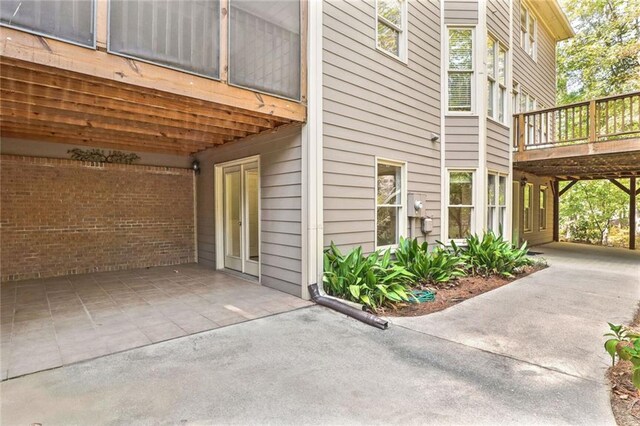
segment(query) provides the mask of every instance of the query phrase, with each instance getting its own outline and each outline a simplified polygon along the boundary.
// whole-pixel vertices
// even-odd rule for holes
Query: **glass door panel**
[[[224,182],[224,237],[225,267],[240,271],[242,271],[242,251],[241,230],[242,226],[241,211],[241,174],[240,167],[234,167],[226,168],[223,170]]]
[[[258,195],[259,181],[257,163],[254,163],[243,166],[244,173],[245,217],[244,238],[245,244],[244,269],[245,273],[257,276],[259,272],[259,255],[260,251],[259,242],[259,220]]]

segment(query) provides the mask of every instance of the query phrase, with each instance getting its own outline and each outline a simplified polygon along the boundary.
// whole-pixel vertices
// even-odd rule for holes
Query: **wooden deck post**
[[[553,197],[553,241],[558,243],[559,239],[559,202],[560,198],[559,187],[559,179],[555,179],[551,182]]]
[[[629,219],[629,248],[634,251],[636,247],[636,202],[637,195],[636,178],[635,176],[630,178],[630,185],[629,198],[630,202]]]
[[[525,120],[524,113],[523,115],[522,113],[518,115],[518,123],[517,144],[517,148],[518,152],[524,152],[525,148]]]
[[[596,142],[596,101],[592,99],[589,103],[589,115],[588,119],[589,127],[589,142]]]

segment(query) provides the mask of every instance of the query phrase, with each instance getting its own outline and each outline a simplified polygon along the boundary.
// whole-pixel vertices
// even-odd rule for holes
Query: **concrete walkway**
[[[627,253],[614,251],[599,253],[578,247],[551,246],[542,249],[553,264],[551,268],[436,314],[416,319],[397,319],[389,330],[383,332],[317,306],[226,327],[3,382],[2,390],[2,424],[254,424],[614,424],[602,375],[608,360],[601,354],[602,334],[606,329],[606,321],[628,321],[639,298],[640,261]]]

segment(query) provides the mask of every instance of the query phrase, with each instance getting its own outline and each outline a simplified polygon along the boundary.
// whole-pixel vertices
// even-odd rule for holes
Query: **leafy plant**
[[[615,325],[608,322],[611,332],[605,334],[604,337],[612,337],[604,343],[605,349],[612,358],[612,365],[615,365],[616,356],[620,359],[632,362],[632,381],[635,387],[640,390],[640,334],[636,333],[621,325]]]
[[[485,275],[497,274],[509,277],[525,266],[533,265],[533,261],[527,255],[527,249],[526,242],[519,248],[513,247],[511,243],[503,239],[501,235],[497,235],[492,232],[484,233],[482,238],[476,235],[468,236],[465,241],[467,246],[458,246],[453,241],[451,242],[453,254],[461,258],[470,274],[475,275]]]
[[[465,274],[462,266],[464,262],[461,258],[446,250],[441,248],[436,248],[431,252],[428,251],[428,242],[418,243],[417,239],[405,239],[401,237],[399,245],[395,252],[397,263],[405,268],[417,278],[426,281],[441,283],[450,281]]]
[[[411,296],[407,290],[409,282],[413,281],[415,276],[404,267],[392,261],[390,249],[381,253],[377,251],[367,256],[363,255],[361,246],[344,255],[333,243],[324,253],[324,275],[323,279],[325,290],[330,294],[363,304],[374,310],[398,302],[408,301]]]

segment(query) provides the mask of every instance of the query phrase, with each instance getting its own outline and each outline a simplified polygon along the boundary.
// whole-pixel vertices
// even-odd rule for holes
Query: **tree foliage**
[[[558,76],[558,102],[562,104],[580,101],[608,95],[640,90],[640,0],[562,0],[563,8],[567,14],[576,33],[575,37],[561,43],[557,50]]]
[[[559,44],[557,49],[558,83],[558,104],[577,102],[604,96],[640,90],[640,0],[562,0],[563,7],[576,33],[575,37]],[[562,197],[560,205],[560,232],[563,237],[570,240],[609,245],[626,245],[628,234],[628,196],[608,181],[584,181],[578,183]],[[624,185],[628,186],[628,180],[620,180]]]
[[[628,196],[621,190],[608,181],[600,180],[596,181],[579,181],[563,195],[560,205],[561,231],[563,238],[568,240],[607,245],[617,245],[624,246],[626,242],[626,235],[620,238],[620,232],[615,231],[629,226],[628,217]],[[628,187],[628,179],[622,179],[621,183]],[[564,182],[561,188],[569,184]]]

